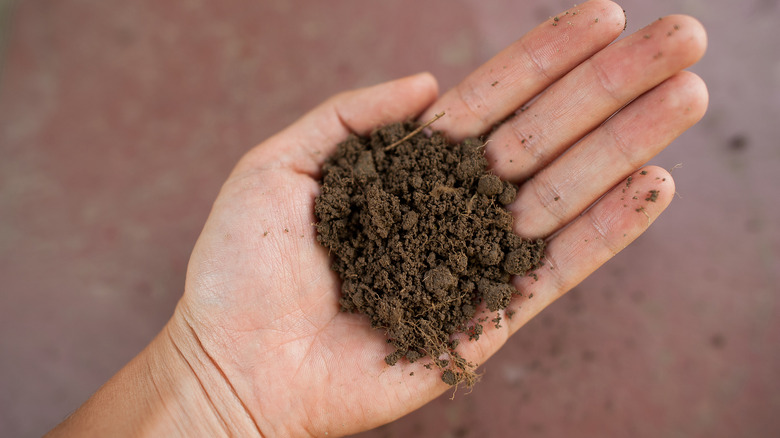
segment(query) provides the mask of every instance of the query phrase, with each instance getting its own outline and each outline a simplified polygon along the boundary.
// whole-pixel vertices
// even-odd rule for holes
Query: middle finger
[[[691,17],[678,15],[657,20],[649,26],[606,48],[576,68],[549,88],[529,107],[502,125],[491,135],[486,154],[493,171],[502,178],[518,182],[528,178],[546,165],[621,108],[634,99],[700,59],[706,47],[706,35],[700,23]]]

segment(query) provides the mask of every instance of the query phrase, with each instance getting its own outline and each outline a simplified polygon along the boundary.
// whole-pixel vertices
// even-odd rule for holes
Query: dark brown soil
[[[452,334],[463,333],[476,340],[483,330],[480,320],[474,320],[481,304],[492,313],[506,307],[512,296],[520,293],[508,283],[512,275],[524,275],[538,266],[544,254],[544,240],[527,241],[517,236],[511,231],[512,217],[503,206],[512,202],[516,195],[516,187],[487,172],[480,142],[472,139],[453,146],[438,132],[429,137],[421,134],[388,149],[417,126],[407,123],[389,125],[374,132],[367,138],[350,136],[323,167],[322,190],[315,203],[318,239],[334,256],[333,268],[343,280],[340,302],[342,310],[367,314],[373,327],[385,329],[388,341],[396,350],[384,359],[391,366],[403,358],[411,362],[427,357],[442,371],[442,380],[452,385],[463,381],[473,384],[473,366],[456,353],[457,341],[452,340]]]

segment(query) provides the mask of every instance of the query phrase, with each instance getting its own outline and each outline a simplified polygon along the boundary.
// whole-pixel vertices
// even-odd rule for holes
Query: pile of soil
[[[411,363],[426,357],[442,371],[442,379],[452,385],[465,381],[468,385],[474,382],[473,366],[455,351],[457,343],[451,335],[464,332],[472,339],[478,339],[489,317],[475,318],[480,304],[493,313],[506,307],[512,296],[521,293],[508,283],[512,275],[524,275],[539,266],[545,247],[544,240],[525,240],[512,233],[512,216],[504,207],[515,199],[517,188],[487,172],[482,143],[474,139],[451,145],[440,132],[429,136],[419,134],[398,143],[418,127],[412,123],[396,123],[378,129],[368,137],[350,136],[324,164],[321,194],[315,200],[318,239],[334,256],[333,268],[342,278],[342,294],[339,302],[343,311],[367,314],[372,326],[386,330],[388,341],[396,350],[384,359],[391,366],[404,357]],[[498,327],[500,315],[492,320]]]

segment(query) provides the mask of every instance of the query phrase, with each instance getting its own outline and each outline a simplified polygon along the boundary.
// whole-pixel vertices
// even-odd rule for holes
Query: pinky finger
[[[590,209],[555,236],[548,243],[545,264],[534,272],[532,276],[519,277],[515,278],[515,286],[525,295],[516,299],[507,310],[517,310],[509,322],[510,332],[514,332],[546,307],[578,284],[643,233],[671,202],[675,192],[674,182],[667,171],[659,167],[651,166],[638,171],[612,189]]]

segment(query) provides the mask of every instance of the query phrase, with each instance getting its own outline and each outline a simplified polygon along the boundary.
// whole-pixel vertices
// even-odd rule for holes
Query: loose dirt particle
[[[512,275],[523,275],[539,266],[545,247],[544,240],[525,240],[512,233],[512,215],[501,206],[511,203],[516,195],[516,188],[487,172],[482,143],[471,138],[453,146],[438,132],[429,137],[417,134],[388,149],[415,129],[415,125],[407,123],[386,126],[366,137],[350,136],[324,164],[322,190],[315,201],[318,241],[334,255],[333,269],[339,273],[343,283],[339,302],[343,311],[365,314],[373,327],[383,329],[394,351],[384,359],[391,366],[404,357],[411,362],[427,357],[442,371],[442,380],[452,385],[462,382],[474,384],[474,367],[458,354],[450,337],[456,333],[464,333],[477,340],[483,331],[482,323],[473,321],[479,304],[494,312],[504,308],[518,291],[508,283]]]
[[[513,185],[509,183],[506,183],[505,187],[497,199],[503,205],[507,205],[513,202],[516,197],[517,192],[517,188]],[[512,162],[512,160],[509,161]]]
[[[657,199],[659,195],[660,190],[650,190],[647,198],[645,198],[646,201],[655,202],[656,202]]]
[[[500,194],[504,188],[502,182],[497,175],[487,174],[480,177],[478,183],[477,189],[477,193],[482,194],[488,196],[494,196]]]
[[[453,386],[459,383],[458,377],[456,375],[453,371],[448,369],[443,372],[442,377],[442,381],[443,381],[449,385]]]

